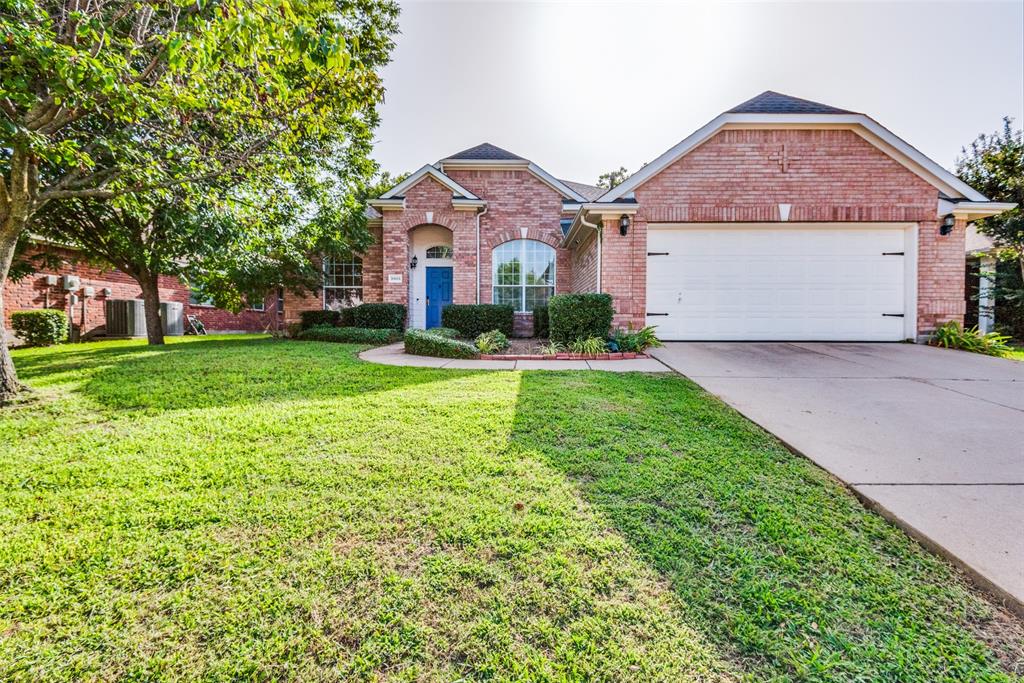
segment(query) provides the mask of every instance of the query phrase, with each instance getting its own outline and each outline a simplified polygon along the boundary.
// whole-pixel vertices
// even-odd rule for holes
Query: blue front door
[[[453,267],[426,267],[426,329],[441,326],[441,312],[444,307],[452,303],[453,283]]]

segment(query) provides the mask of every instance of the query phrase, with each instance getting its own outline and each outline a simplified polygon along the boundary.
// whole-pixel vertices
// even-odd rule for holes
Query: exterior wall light
[[[619,218],[619,227],[620,235],[625,236],[627,235],[630,224],[630,220],[628,215],[624,214]]]
[[[414,255],[411,260],[410,263],[410,268],[415,269],[417,266],[418,262],[418,258]]]
[[[955,218],[953,214],[946,214],[944,217],[939,229],[940,235],[946,236],[953,232],[955,225]]]

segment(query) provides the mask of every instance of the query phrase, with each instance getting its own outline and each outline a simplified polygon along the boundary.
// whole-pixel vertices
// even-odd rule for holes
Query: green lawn
[[[355,346],[240,337],[180,339],[156,351],[130,341],[16,351],[15,362],[34,392],[0,412],[0,680],[574,680],[671,681],[727,679],[901,681],[1011,680],[1024,658],[1024,628],[967,587],[959,574],[862,506],[835,481],[681,377],[587,372],[470,372],[377,366],[358,361]]]

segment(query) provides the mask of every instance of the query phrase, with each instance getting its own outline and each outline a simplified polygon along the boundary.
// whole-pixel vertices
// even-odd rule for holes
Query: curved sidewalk
[[[391,345],[370,349],[359,355],[362,360],[385,365],[457,369],[502,370],[598,370],[618,372],[673,372],[669,368],[654,358],[641,358],[625,360],[491,360],[465,359],[449,359],[410,355],[404,352],[404,344],[400,342]]]

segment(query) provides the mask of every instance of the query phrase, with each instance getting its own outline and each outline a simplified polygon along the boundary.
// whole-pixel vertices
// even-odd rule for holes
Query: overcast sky
[[[593,183],[600,173],[624,165],[632,172],[723,111],[763,91],[772,90],[868,114],[945,167],[951,168],[959,150],[979,133],[997,130],[1006,114],[1024,124],[1024,1],[995,3],[770,3],[510,2],[404,2],[394,61],[385,71],[386,96],[375,154],[386,171],[409,171],[486,140],[536,162],[557,177]]]

